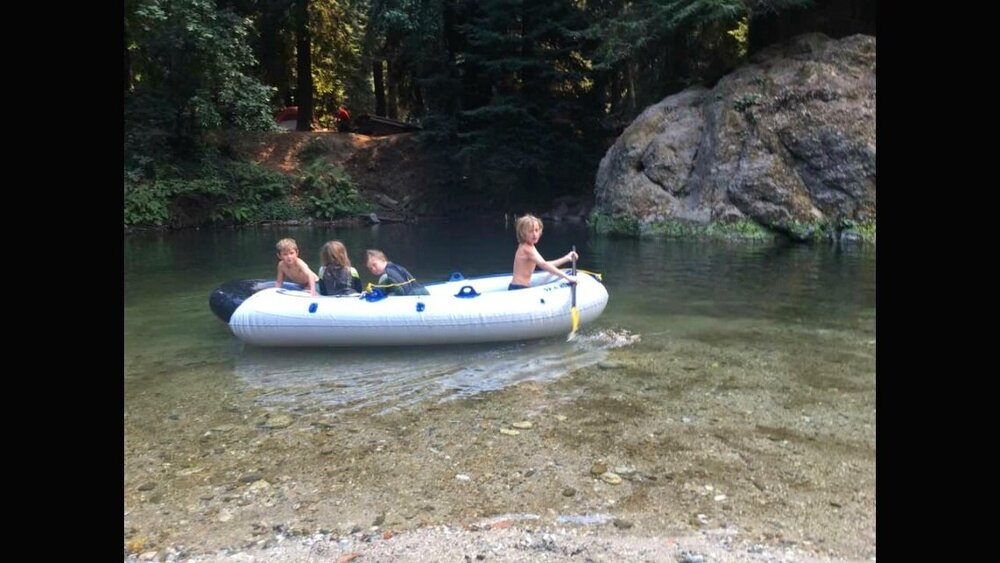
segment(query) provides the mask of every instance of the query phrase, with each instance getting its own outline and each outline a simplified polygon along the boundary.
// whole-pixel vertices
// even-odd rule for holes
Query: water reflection
[[[294,401],[353,410],[367,405],[404,406],[425,398],[436,400],[472,395],[526,381],[551,380],[604,359],[607,344],[583,338],[569,344],[557,338],[538,342],[480,346],[367,349],[262,349],[244,346],[209,311],[206,298],[213,288],[226,280],[273,276],[275,240],[292,235],[313,266],[321,243],[334,237],[344,241],[356,263],[362,259],[364,248],[379,247],[426,282],[446,278],[455,270],[470,276],[509,271],[516,242],[511,228],[498,220],[465,224],[455,221],[414,225],[383,225],[371,228],[270,228],[192,231],[125,238],[125,376],[128,393],[142,392],[144,384],[170,373],[203,365],[217,366],[217,377],[234,375],[269,401]],[[624,329],[642,337],[643,347],[662,349],[681,338],[742,350],[747,343],[766,348],[796,349],[802,345],[802,330],[847,334],[837,345],[870,347],[875,331],[875,258],[873,247],[740,243],[599,237],[581,225],[547,224],[539,250],[553,258],[576,244],[584,268],[602,273],[611,298],[603,315],[582,334]],[[372,281],[362,267],[363,281]]]
[[[241,544],[259,522],[304,531],[366,529],[380,511],[387,527],[404,529],[485,518],[540,519],[539,526],[601,526],[595,533],[621,533],[607,519],[634,521],[636,530],[682,530],[726,523],[752,543],[766,537],[787,546],[812,544],[862,560],[875,554],[875,257],[873,248],[723,243],[599,237],[579,226],[547,225],[540,251],[553,258],[575,244],[584,257],[580,266],[604,274],[610,297],[605,313],[569,344],[562,337],[533,342],[452,347],[291,349],[246,347],[208,310],[208,293],[222,281],[274,275],[274,241],[293,235],[312,265],[322,241],[341,238],[357,262],[366,248],[380,247],[422,279],[442,279],[457,269],[470,276],[509,270],[515,245],[512,232],[501,224],[485,223],[463,227],[451,224],[345,229],[264,229],[174,233],[125,239],[126,529],[165,545],[182,544],[206,550]],[[617,486],[595,479],[591,472],[598,459],[637,472]],[[514,421],[532,421],[536,426],[515,436],[501,432]]]
[[[235,374],[245,383],[259,392],[258,400],[271,404],[295,403],[298,408],[333,407],[346,411],[377,405],[385,405],[384,412],[428,399],[446,400],[470,396],[527,381],[549,381],[606,359],[608,346],[601,340],[582,334],[571,343],[559,338],[531,342],[445,347],[408,347],[349,349],[271,349],[246,346],[236,359]]]

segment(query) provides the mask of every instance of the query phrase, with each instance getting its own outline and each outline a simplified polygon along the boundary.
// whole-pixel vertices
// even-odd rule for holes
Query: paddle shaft
[[[572,291],[573,301],[573,309],[576,309],[576,283],[570,285],[570,291]],[[573,269],[571,270],[573,273],[573,277],[576,277],[576,246],[574,243],[573,248]],[[577,328],[573,326],[574,330]]]
[[[579,324],[579,312],[576,305],[576,283],[571,283],[571,299],[572,303],[571,308],[571,331],[567,338],[567,342],[571,340],[575,337]],[[572,275],[576,277],[576,259],[575,261],[576,252],[575,245],[573,245],[572,250],[573,258],[571,258],[572,262]]]
[[[575,257],[576,251],[575,245],[572,245],[572,251],[574,256],[571,261],[572,266],[571,270],[571,274],[575,277],[577,273],[576,268],[576,261]],[[576,306],[576,284],[571,284],[572,294],[572,307],[575,308]]]

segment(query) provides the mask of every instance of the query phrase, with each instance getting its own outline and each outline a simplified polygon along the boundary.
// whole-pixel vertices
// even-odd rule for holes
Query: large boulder
[[[808,34],[757,53],[748,64],[719,81],[713,89],[697,87],[675,94],[646,109],[623,133],[602,159],[596,178],[596,214],[636,222],[641,232],[655,229],[657,225],[674,220],[702,224],[751,220],[768,228],[802,238],[805,225],[874,224],[876,213],[876,122],[875,37],[857,34],[837,41],[819,34]]]

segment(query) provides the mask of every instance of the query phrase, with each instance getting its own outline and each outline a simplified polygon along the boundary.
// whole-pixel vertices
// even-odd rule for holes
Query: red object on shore
[[[284,108],[283,108],[276,113],[275,120],[279,123],[283,121],[292,121],[297,120],[298,116],[298,106],[289,106]]]
[[[341,105],[336,112],[335,117],[339,120],[350,120],[350,115],[345,106]]]

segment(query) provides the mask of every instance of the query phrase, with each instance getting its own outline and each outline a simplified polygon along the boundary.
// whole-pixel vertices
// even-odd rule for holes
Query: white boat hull
[[[527,340],[570,334],[571,326],[571,291],[568,283],[545,272],[534,273],[531,288],[508,291],[511,275],[479,277],[424,285],[431,294],[424,296],[391,296],[375,301],[356,296],[310,296],[307,291],[273,288],[261,290],[243,301],[232,315],[229,325],[234,334],[243,341],[257,346],[378,346],[446,344]],[[608,301],[608,294],[602,282],[582,272],[578,275],[577,304],[581,327],[600,317]]]

